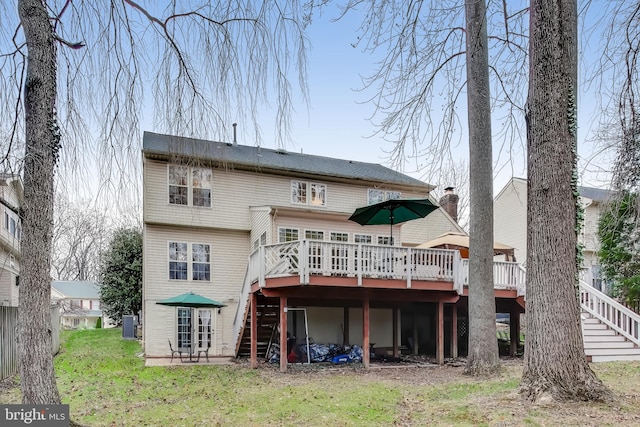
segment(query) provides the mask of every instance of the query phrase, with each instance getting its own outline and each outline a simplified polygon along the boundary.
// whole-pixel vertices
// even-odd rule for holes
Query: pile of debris
[[[361,347],[357,345],[344,346],[337,344],[328,344],[310,343],[307,348],[307,344],[292,344],[288,352],[287,359],[288,363],[310,363],[329,362],[335,364],[340,364],[354,362],[362,362],[363,353]],[[280,346],[277,344],[272,344],[267,354],[267,360],[272,363],[279,363],[280,359]]]

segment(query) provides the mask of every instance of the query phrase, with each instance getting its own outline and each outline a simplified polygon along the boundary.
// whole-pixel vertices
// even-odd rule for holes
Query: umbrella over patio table
[[[189,307],[201,308],[208,307],[217,307],[215,308],[225,307],[225,305],[219,302],[203,296],[192,292],[188,292],[180,295],[169,298],[156,302],[157,304],[170,306]]]
[[[348,219],[363,225],[380,225],[389,224],[391,228],[391,235],[390,242],[393,246],[393,234],[392,236],[393,225],[416,219],[424,218],[439,207],[427,199],[414,198],[416,199],[390,199],[379,203],[356,209],[355,211]]]

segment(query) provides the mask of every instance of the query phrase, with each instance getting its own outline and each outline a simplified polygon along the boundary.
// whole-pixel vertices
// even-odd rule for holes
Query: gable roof
[[[209,161],[220,166],[232,167],[236,169],[305,176],[314,175],[320,177],[337,178],[367,182],[374,182],[404,186],[415,187],[427,192],[431,191],[435,187],[424,182],[378,164],[333,158],[265,148],[167,135],[148,132],[144,132],[143,141],[143,155],[150,158],[168,159],[172,157],[196,159],[203,161]]]
[[[596,188],[590,187],[578,186],[578,191],[580,196],[590,199],[597,202],[602,202],[608,200],[612,195],[614,191],[607,189]],[[512,177],[505,185],[494,199],[494,200],[511,185],[518,183],[525,185],[525,193],[526,191],[527,178]]]
[[[602,189],[598,188],[586,187],[579,186],[578,189],[580,196],[591,199],[597,202],[602,202],[606,201],[613,195],[613,191],[608,189]]]
[[[53,288],[65,298],[74,299],[79,299],[96,300],[100,299],[99,286],[96,282],[82,281],[53,281],[51,285]]]

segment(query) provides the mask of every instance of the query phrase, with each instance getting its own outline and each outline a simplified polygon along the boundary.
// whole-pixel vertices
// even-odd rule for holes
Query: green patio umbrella
[[[157,304],[170,306],[189,307],[194,307],[198,308],[203,307],[217,307],[215,308],[225,307],[225,305],[217,301],[208,298],[198,294],[192,292],[188,292],[174,297],[169,298],[156,302]]]
[[[379,203],[356,209],[355,211],[348,219],[363,225],[380,225],[389,224],[391,228],[391,235],[390,242],[393,246],[393,237],[392,235],[393,225],[416,219],[423,218],[438,208],[438,206],[434,204],[428,199],[416,199],[390,199]]]

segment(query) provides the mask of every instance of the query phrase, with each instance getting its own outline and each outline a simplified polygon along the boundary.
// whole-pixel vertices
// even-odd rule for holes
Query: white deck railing
[[[358,285],[362,286],[362,279],[370,278],[405,280],[409,289],[413,280],[444,281],[453,282],[453,287],[460,295],[463,291],[463,286],[468,285],[468,260],[462,260],[457,250],[428,249],[306,240],[261,246],[260,262],[254,261],[260,272],[251,274],[254,283],[257,278],[261,286],[265,286],[264,278],[279,277],[295,275],[300,277],[300,284],[309,284],[309,275],[354,277],[358,279]],[[495,289],[517,289],[520,296],[524,293],[525,273],[520,264],[512,262],[495,262],[494,267]]]
[[[630,341],[640,347],[640,316],[585,282],[579,281],[580,297],[580,301],[582,309],[589,313]]]
[[[516,262],[494,261],[493,267],[494,289],[517,290],[517,296],[521,296],[524,295],[526,287],[526,271],[521,264]],[[462,259],[462,281],[465,286],[469,286],[469,259]]]

